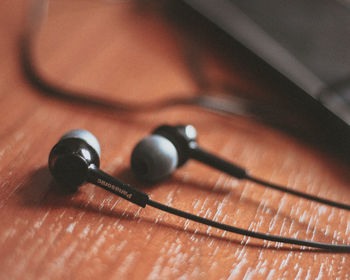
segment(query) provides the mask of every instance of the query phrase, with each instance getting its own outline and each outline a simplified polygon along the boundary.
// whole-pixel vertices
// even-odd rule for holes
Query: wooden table
[[[350,212],[333,208],[262,187],[247,181],[239,181],[192,161],[174,173],[171,178],[153,186],[145,186],[136,180],[129,169],[130,155],[134,145],[160,124],[190,123],[196,126],[199,134],[199,143],[208,150],[248,168],[251,174],[302,191],[350,204],[349,164],[312,142],[276,128],[277,127],[239,115],[217,114],[193,105],[164,106],[150,111],[125,112],[92,108],[55,99],[41,93],[28,82],[21,71],[18,56],[18,35],[23,30],[23,23],[29,4],[25,1],[1,1],[0,279],[350,279],[349,253],[335,253],[295,246],[265,242],[211,228],[146,207],[145,210],[90,184],[82,186],[77,194],[65,195],[53,181],[46,165],[51,148],[65,132],[75,128],[88,129],[98,137],[102,148],[101,169],[149,193],[152,199],[221,222],[252,230],[286,236],[329,242],[350,243]],[[50,81],[70,89],[87,91],[92,95],[138,105],[150,104],[174,98],[193,99],[200,90],[215,88],[215,85],[229,84],[240,96],[255,96],[256,100],[269,99],[278,104],[282,85],[275,85],[264,67],[254,68],[254,61],[245,61],[239,52],[231,54],[220,46],[220,40],[208,35],[204,29],[211,29],[201,22],[185,26],[162,2],[119,2],[111,4],[96,1],[53,1],[48,18],[35,42],[35,60],[41,73]],[[318,136],[323,133],[311,118],[297,119],[301,128],[306,127]],[[200,60],[200,71],[206,72],[196,76],[197,70],[190,69],[189,57],[194,57],[194,69]],[[224,86],[216,87],[222,93]]]

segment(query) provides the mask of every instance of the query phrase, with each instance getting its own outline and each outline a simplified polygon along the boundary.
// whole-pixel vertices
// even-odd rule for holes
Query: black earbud
[[[131,158],[131,165],[132,169],[138,178],[147,182],[156,182],[162,180],[168,176],[178,167],[183,165],[188,159],[190,145],[196,144],[196,131],[194,127],[189,125],[187,126],[181,126],[173,127],[165,125],[156,129],[151,136],[145,138],[138,143],[134,149]]]
[[[135,175],[141,180],[146,182],[155,183],[167,177],[177,168],[185,164],[190,158],[195,159],[227,173],[238,178],[242,178],[246,175],[246,171],[238,166],[224,161],[200,149],[196,141],[197,135],[196,129],[191,125],[179,125],[175,126],[163,125],[154,130],[151,136],[145,138],[136,145],[131,156],[131,167]]]
[[[77,191],[78,187],[87,182],[92,183],[129,201],[143,207],[147,205],[172,214],[203,224],[227,231],[260,239],[325,249],[341,251],[350,251],[349,245],[323,243],[256,232],[235,227],[198,216],[163,204],[155,201],[151,200],[147,194],[105,173],[99,169],[100,159],[100,146],[95,136],[91,133],[85,130],[72,130],[64,135],[52,149],[49,156],[49,168],[51,173],[55,179],[61,186],[66,187],[73,191]],[[143,141],[139,148],[140,150],[139,154],[135,156],[136,166],[140,175],[145,174],[151,174],[153,178],[161,178],[168,175],[178,166],[184,164],[189,157],[193,157],[192,149],[196,150],[196,130],[191,126],[180,126],[176,127],[166,126],[162,126],[156,130],[154,135]],[[145,160],[142,155],[146,156],[148,150],[152,152]],[[157,170],[148,170],[148,168],[160,168],[161,172]],[[161,152],[156,151],[159,146],[161,147]],[[161,159],[157,159],[160,155]]]
[[[50,153],[49,158],[49,168],[51,173],[58,183],[74,191],[87,180],[89,167],[93,166],[98,169],[100,162],[100,146],[98,141],[93,134],[85,130],[73,130],[65,134],[53,148]]]
[[[100,161],[100,146],[98,141],[94,135],[88,131],[84,130],[72,130],[64,135],[52,149],[49,156],[49,168],[51,173],[57,182],[62,186],[68,188],[72,191],[76,191],[78,187],[87,182],[92,183],[143,207],[146,206],[148,199],[148,195],[131,186],[120,181],[104,172],[99,169]]]
[[[151,136],[145,138],[136,145],[131,156],[131,167],[136,177],[145,182],[154,183],[164,179],[170,175],[178,167],[180,167],[186,163],[188,159],[194,159],[207,165],[239,179],[246,179],[261,185],[311,200],[339,208],[350,210],[350,205],[336,202],[297,191],[284,186],[277,185],[252,176],[248,174],[247,170],[237,165],[220,158],[200,148],[196,141],[197,135],[196,129],[191,125],[179,125],[175,126],[163,125],[154,130]]]

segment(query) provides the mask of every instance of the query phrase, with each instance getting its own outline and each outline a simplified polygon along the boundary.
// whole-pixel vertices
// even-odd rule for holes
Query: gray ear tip
[[[131,167],[136,176],[143,181],[150,182],[156,182],[161,180],[165,178],[171,174],[177,166],[178,162],[178,156],[177,151],[175,147],[169,140],[164,137],[157,135],[152,135],[140,141],[135,147],[132,153],[131,158]]]
[[[60,140],[62,140],[70,138],[75,138],[84,140],[85,142],[95,149],[99,156],[101,155],[101,150],[99,142],[95,136],[95,135],[90,132],[90,131],[82,129],[75,129],[73,130],[72,130],[63,135]]]

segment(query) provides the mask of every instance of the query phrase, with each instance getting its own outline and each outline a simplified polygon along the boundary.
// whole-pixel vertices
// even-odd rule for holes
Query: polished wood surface
[[[298,190],[350,204],[350,187],[349,165],[316,145],[266,124],[247,117],[217,114],[195,106],[184,105],[170,106],[149,111],[132,113],[94,109],[54,99],[40,93],[28,83],[22,74],[18,56],[18,39],[28,7],[27,1],[1,1],[0,55],[1,61],[0,90],[1,125],[0,136],[0,279],[277,279],[350,279],[350,254],[330,252],[257,240],[211,228],[170,215],[149,207],[142,209],[90,184],[82,186],[77,194],[66,194],[53,182],[47,167],[47,159],[51,148],[64,133],[73,128],[86,128],[98,137],[102,149],[101,166],[103,170],[149,193],[152,199],[205,217],[255,231],[327,242],[350,243],[350,213],[268,189],[246,181],[238,181],[196,162],[189,162],[166,181],[153,186],[145,186],[134,178],[129,168],[130,154],[135,144],[161,123],[191,123],[197,127],[200,145],[227,159],[249,168],[251,174]],[[206,77],[212,82],[229,81],[243,92],[272,99],[278,95],[253,67],[244,65],[239,57],[225,57],[225,53],[215,53],[217,42],[211,37],[199,37],[180,28],[163,9],[163,4],[151,2],[118,2],[113,4],[93,1],[52,1],[48,17],[35,44],[35,59],[42,74],[63,87],[89,91],[92,95],[135,104],[158,102],[173,97],[192,98],[203,84],[191,74],[184,52],[188,49],[193,49],[203,57]],[[300,126],[307,124],[310,130],[318,131],[309,119],[305,119]]]

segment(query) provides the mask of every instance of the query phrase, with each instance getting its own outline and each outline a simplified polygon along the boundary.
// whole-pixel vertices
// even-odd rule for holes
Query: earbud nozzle
[[[63,135],[60,140],[62,140],[70,138],[75,138],[80,139],[84,141],[92,147],[97,153],[100,158],[101,154],[101,150],[100,145],[96,137],[90,132],[86,130],[80,129],[74,129],[76,130],[72,130]]]

